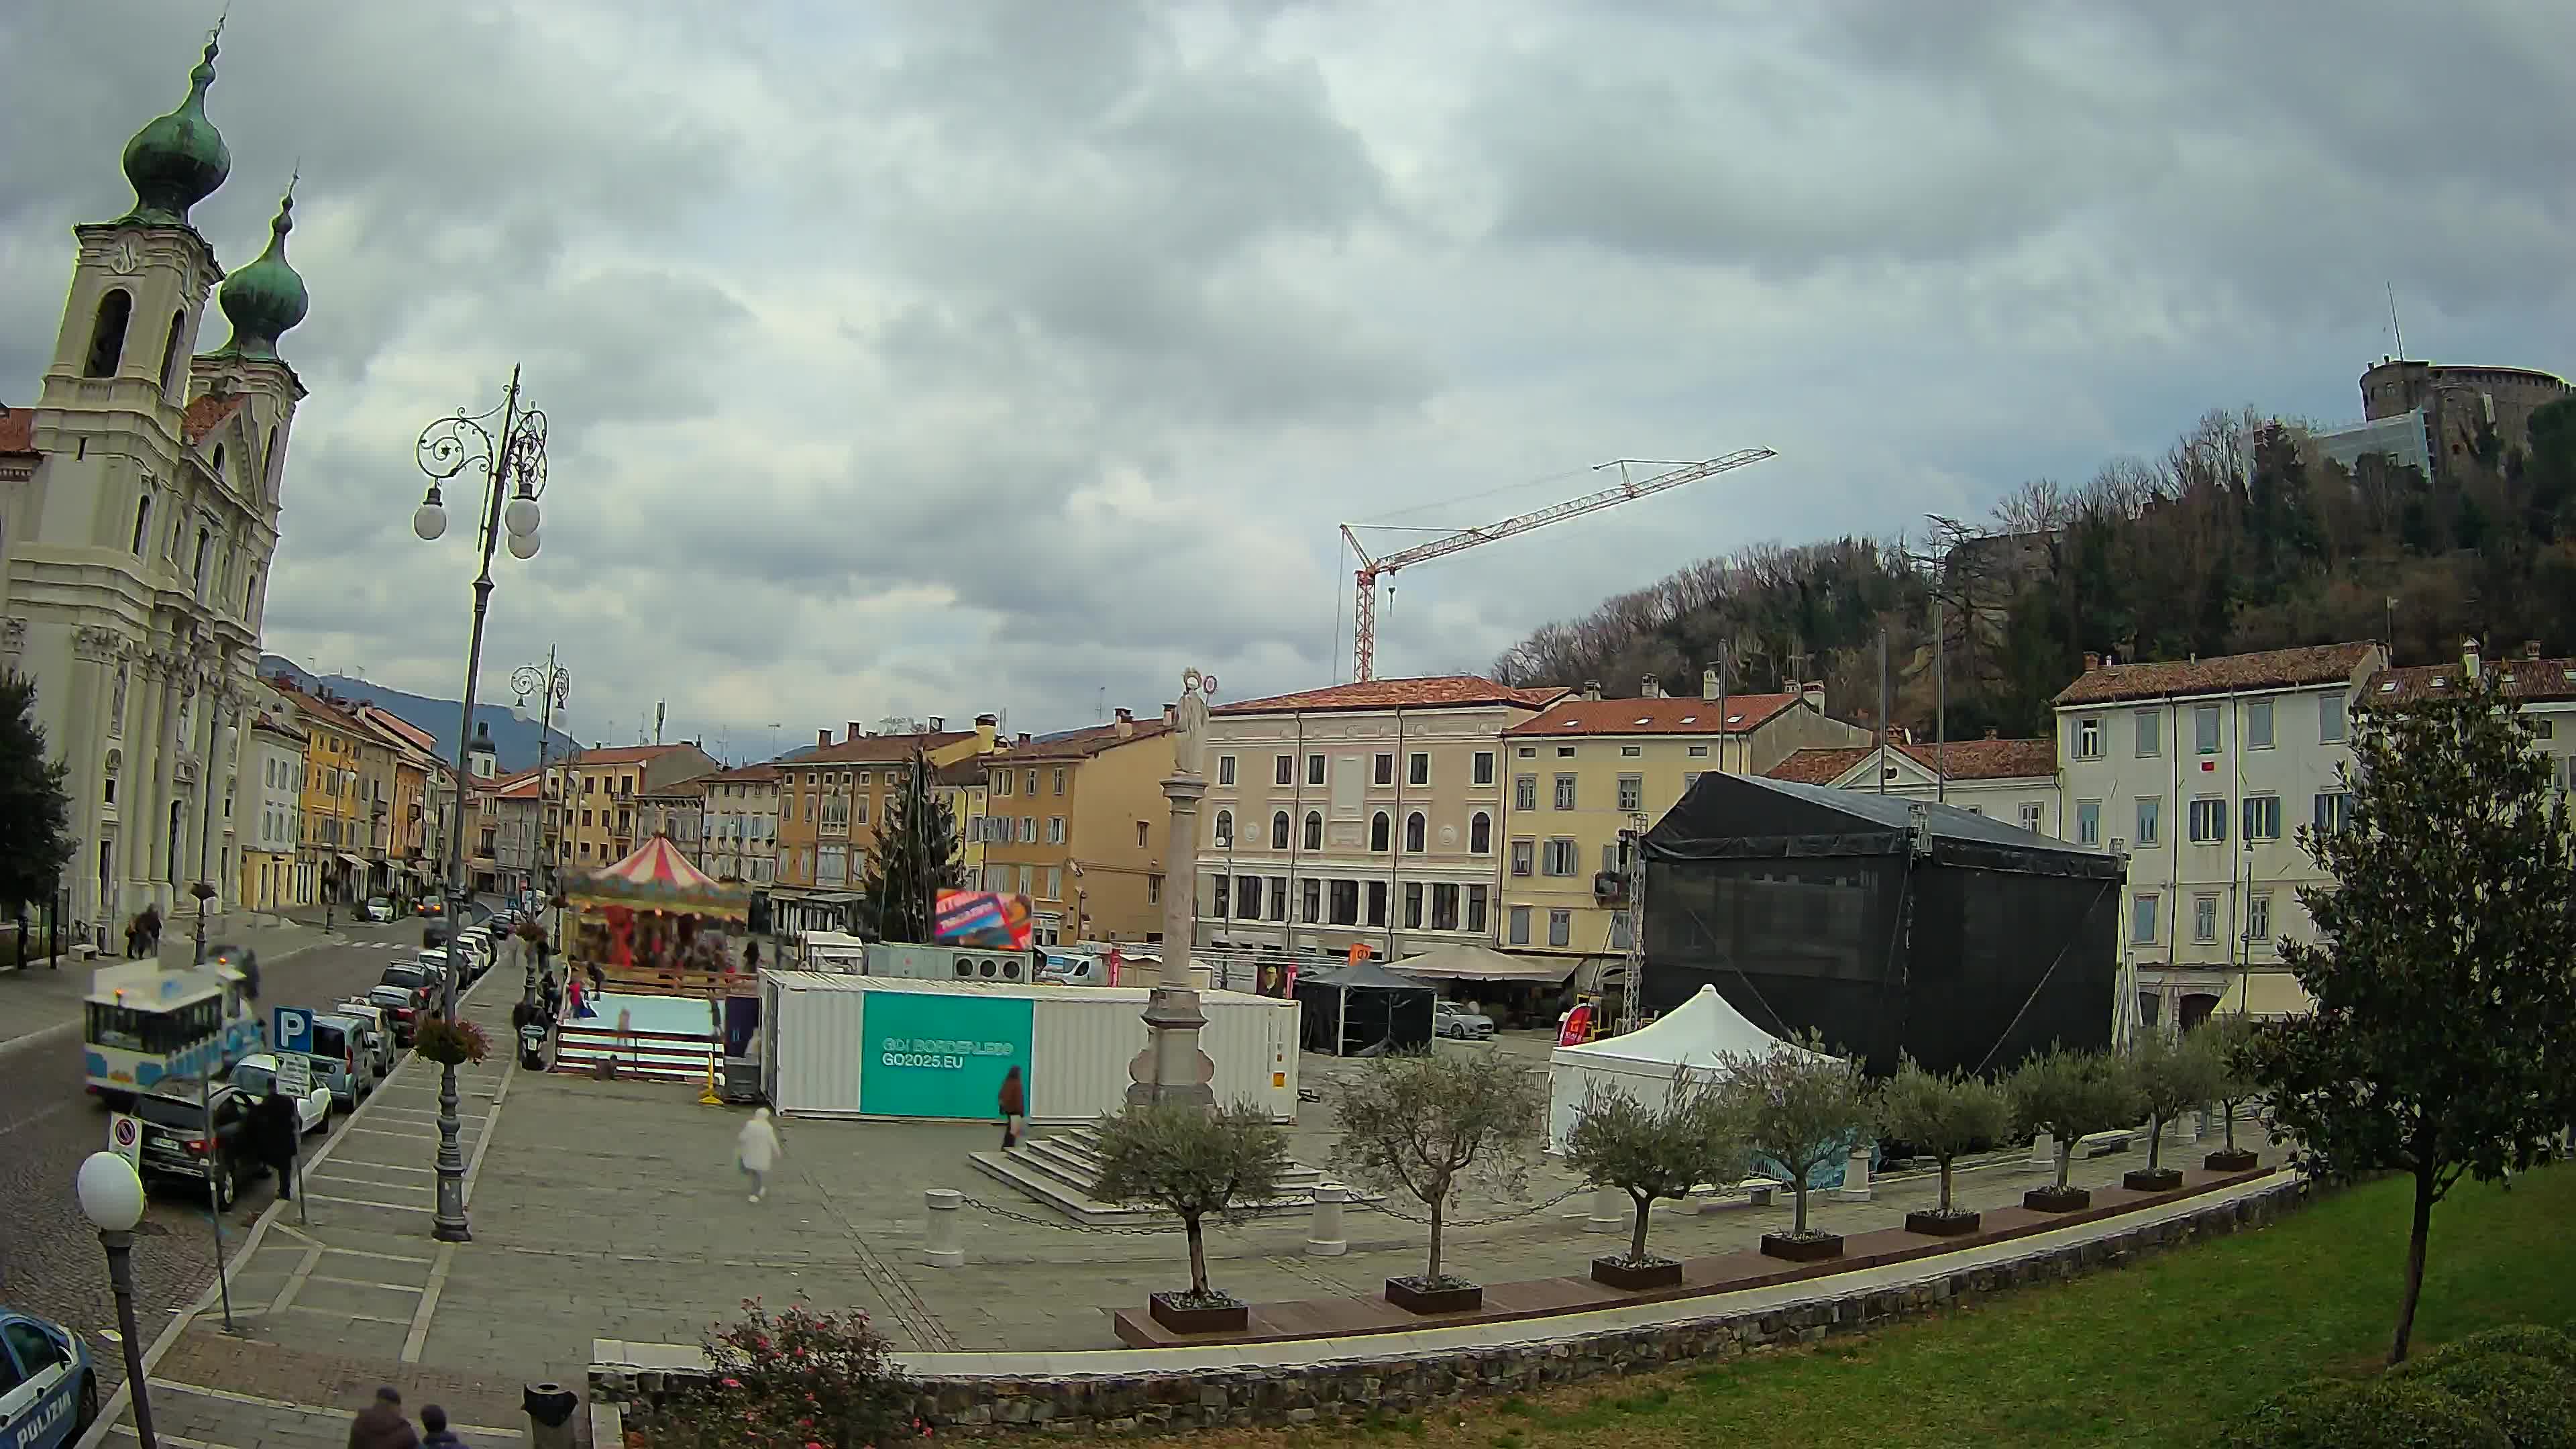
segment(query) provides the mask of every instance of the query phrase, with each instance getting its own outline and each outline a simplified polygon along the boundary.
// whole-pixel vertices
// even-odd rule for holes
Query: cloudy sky
[[[1381,674],[1476,669],[1534,625],[1742,543],[1914,528],[1925,511],[1978,512],[2018,482],[2159,449],[2208,406],[2249,404],[2326,421],[2358,416],[2357,374],[2389,348],[2388,286],[2417,355],[2571,370],[2576,8],[2533,0],[2059,3],[1971,0],[1235,3],[534,0],[456,5],[234,0],[210,110],[233,150],[231,181],[195,216],[228,265],[252,260],[290,169],[303,168],[292,251],[314,306],[283,348],[306,382],[267,617],[271,650],[405,688],[452,694],[462,670],[471,560],[461,525],[435,548],[411,539],[415,434],[442,412],[493,405],[514,361],[554,426],[543,554],[499,569],[486,690],[554,642],[569,658],[581,738],[630,742],[654,706],[742,758],[850,719],[1006,710],[1014,730],[1089,724],[1104,706],[1158,707],[1193,663],[1239,698],[1346,676],[1350,584],[1335,524],[1472,525],[1590,489],[1593,463],[1778,448],[1779,459],[1651,501],[1406,572],[1381,618]],[[178,98],[216,4],[193,0],[52,0],[1,8],[0,401],[30,402],[59,321],[74,224],[122,212],[121,144]]]

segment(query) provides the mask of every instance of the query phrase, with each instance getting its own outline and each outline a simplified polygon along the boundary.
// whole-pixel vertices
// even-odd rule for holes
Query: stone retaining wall
[[[1471,1396],[1510,1394],[1737,1355],[1766,1346],[1812,1343],[2038,1283],[2059,1281],[2239,1229],[2269,1225],[2307,1201],[2308,1184],[2292,1178],[2255,1193],[2168,1219],[1891,1288],[1833,1293],[1830,1279],[1815,1281],[1817,1296],[1794,1304],[1572,1336],[1551,1342],[1349,1359],[1262,1369],[1049,1378],[958,1377],[922,1379],[916,1414],[939,1430],[979,1435],[1034,1430],[1077,1433],[1292,1424],[1357,1417],[1373,1410],[1404,1415]],[[591,1398],[646,1420],[663,1392],[693,1376],[686,1372],[596,1364],[591,1371]]]

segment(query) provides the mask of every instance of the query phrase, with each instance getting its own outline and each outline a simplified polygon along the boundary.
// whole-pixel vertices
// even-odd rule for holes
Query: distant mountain
[[[437,738],[442,759],[453,763],[457,750],[458,702],[416,695],[356,678],[330,674],[316,675],[279,656],[262,654],[259,667],[262,677],[284,676],[304,689],[328,688],[337,697],[356,702],[371,703]],[[475,718],[489,728],[501,772],[508,774],[535,768],[538,761],[541,729],[537,719],[519,717],[507,704],[478,703]],[[574,738],[558,729],[547,752],[550,758],[560,758],[576,747]]]

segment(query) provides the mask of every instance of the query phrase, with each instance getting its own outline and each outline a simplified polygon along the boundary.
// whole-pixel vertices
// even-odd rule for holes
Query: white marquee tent
[[[1689,1001],[1637,1031],[1585,1044],[1555,1047],[1550,1060],[1548,1151],[1561,1151],[1568,1132],[1591,1091],[1616,1087],[1645,1105],[1662,1106],[1678,1073],[1709,1074],[1724,1055],[1761,1056],[1788,1045],[1745,1018],[1713,986],[1705,985]]]

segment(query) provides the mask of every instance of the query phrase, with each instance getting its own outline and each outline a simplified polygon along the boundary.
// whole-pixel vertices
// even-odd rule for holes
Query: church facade
[[[286,261],[293,188],[278,207],[266,252],[230,276],[188,216],[229,174],[230,155],[205,110],[219,47],[210,39],[180,107],[137,132],[121,158],[136,204],[121,218],[75,227],[76,255],[58,340],[35,403],[0,411],[0,665],[32,678],[49,747],[67,766],[75,854],[62,880],[69,916],[115,947],[125,921],[151,904],[176,921],[194,913],[193,883],[214,887],[213,912],[237,902],[247,850],[257,849],[256,791],[238,788],[259,757],[247,749],[265,590],[277,541],[284,470],[295,412],[306,392],[277,345],[308,308],[304,284]],[[198,352],[211,298],[231,330],[222,346]]]

